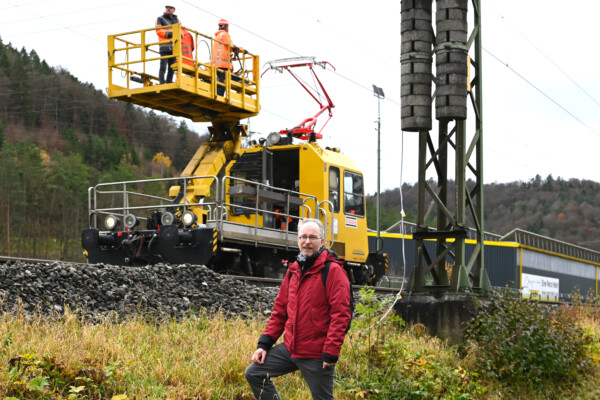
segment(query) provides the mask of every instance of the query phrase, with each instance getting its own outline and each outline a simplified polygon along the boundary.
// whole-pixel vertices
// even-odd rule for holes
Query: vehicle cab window
[[[334,209],[334,213],[340,212],[340,173],[339,168],[335,167],[330,167],[329,172],[329,199],[333,205]]]
[[[364,200],[363,179],[362,175],[353,172],[345,171],[344,174],[344,212],[347,214],[353,214],[359,216],[364,216],[365,214]]]

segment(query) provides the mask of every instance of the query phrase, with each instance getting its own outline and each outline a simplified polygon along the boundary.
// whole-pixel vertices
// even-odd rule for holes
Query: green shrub
[[[48,355],[41,357],[36,354],[23,354],[12,358],[9,362],[9,395],[22,399],[100,399],[115,391],[116,386],[115,374],[120,363],[118,361],[102,367],[97,360],[93,361],[88,361],[76,368],[70,367]]]
[[[590,343],[590,339],[578,325],[576,319],[566,308],[529,300],[524,300],[513,297],[508,290],[502,290],[491,294],[490,304],[480,309],[478,315],[467,327],[467,347],[474,358],[476,367],[484,376],[497,379],[509,386],[526,385],[539,389],[549,384],[555,384],[576,376],[591,365],[591,361],[587,354],[586,346]]]
[[[384,319],[380,318],[391,304],[390,300],[377,300],[373,289],[363,288],[360,293],[361,301],[356,305],[357,316],[347,338],[336,379],[337,393],[341,398],[390,400],[405,399],[479,399],[487,390],[476,381],[477,374],[466,370],[456,363],[458,356],[455,348],[446,345],[438,339],[432,338],[423,333],[423,327],[418,325],[403,330],[404,322],[392,312]]]

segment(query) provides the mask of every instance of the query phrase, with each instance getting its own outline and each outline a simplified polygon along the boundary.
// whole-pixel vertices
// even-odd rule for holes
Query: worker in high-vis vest
[[[219,28],[215,35],[212,48],[212,64],[217,70],[217,81],[221,83],[225,82],[225,71],[228,70],[233,71],[233,67],[231,61],[231,55],[232,51],[236,56],[240,50],[245,53],[245,50],[233,44],[233,43],[228,31],[229,27],[228,21],[224,19],[221,19],[218,24]],[[223,96],[225,92],[225,87],[222,85],[217,85],[217,95]],[[232,73],[231,79],[237,81],[241,81],[240,77]]]
[[[190,32],[185,29],[182,29],[182,41],[181,45],[182,53],[182,62],[194,68],[194,56],[193,52],[195,48],[194,44],[194,40]]]
[[[157,18],[155,26],[157,35],[159,38],[159,53],[161,57],[160,63],[159,74],[159,84],[171,83],[172,81],[174,71],[171,67],[176,60],[176,57],[165,57],[173,54],[173,35],[172,28],[162,28],[164,27],[179,23],[178,16],[174,14],[175,10],[175,6],[166,5],[164,14]],[[166,81],[165,78],[165,71],[166,73]]]

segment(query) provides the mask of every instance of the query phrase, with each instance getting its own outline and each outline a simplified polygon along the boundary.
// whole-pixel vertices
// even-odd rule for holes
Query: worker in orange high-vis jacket
[[[182,62],[194,68],[194,57],[193,52],[195,48],[194,44],[194,40],[190,32],[185,29],[182,29]]]
[[[231,54],[232,52],[237,55],[239,51],[245,52],[244,50],[233,43],[228,31],[229,29],[229,24],[227,20],[221,19],[218,24],[219,29],[215,34],[215,39],[213,40],[212,53],[212,63],[215,68],[217,68],[217,81],[221,83],[225,81],[225,71],[228,70],[232,71],[233,67],[231,61]],[[217,95],[223,96],[225,92],[225,87],[221,85],[217,85]],[[241,78],[235,75],[231,75],[231,79],[237,81],[241,81]]]
[[[172,28],[161,28],[163,27],[175,24],[180,23],[176,15],[174,14],[175,10],[175,6],[166,5],[164,14],[157,18],[155,26],[157,28],[156,32],[159,38],[159,52],[161,57],[169,56],[173,54],[173,44],[172,40],[173,36]],[[176,60],[174,57],[160,59],[159,78],[159,84],[167,83],[171,83],[172,81],[174,71],[171,67]],[[165,71],[166,73],[166,82],[165,79]]]

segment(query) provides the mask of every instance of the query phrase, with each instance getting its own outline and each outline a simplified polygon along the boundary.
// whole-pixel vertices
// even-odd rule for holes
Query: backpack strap
[[[349,302],[351,318],[346,329],[344,330],[347,334],[350,329],[353,317],[354,311],[354,297],[352,288],[352,284],[348,275],[349,284],[350,292]],[[330,267],[330,266],[333,261],[330,260],[325,262],[325,266],[321,271],[322,275],[322,279],[325,290],[327,296],[326,286],[326,282]],[[346,274],[348,274],[344,267],[344,265],[340,264]],[[341,260],[336,260],[339,261]]]
[[[332,262],[333,261],[329,260],[325,262],[325,265],[321,272],[322,276],[322,281],[325,288],[326,290],[326,285],[327,277],[329,272],[330,266]]]
[[[295,272],[288,269],[288,271],[286,275],[288,278],[288,282],[290,281],[294,273]]]

